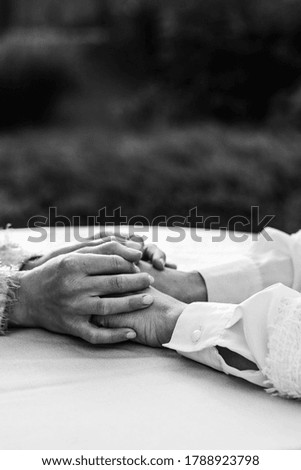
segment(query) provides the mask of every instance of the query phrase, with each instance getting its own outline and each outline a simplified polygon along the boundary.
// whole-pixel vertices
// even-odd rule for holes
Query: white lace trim
[[[19,270],[22,265],[26,259],[28,259],[31,255],[27,252],[19,245],[11,240],[10,234],[12,229],[9,229],[9,225],[6,230],[0,230],[0,266],[6,266],[14,269]]]
[[[6,307],[8,288],[9,271],[4,268],[0,268],[0,335],[3,335],[7,328],[7,320]]]
[[[266,386],[269,393],[289,398],[301,399],[301,298],[282,298],[279,304],[278,309],[271,311],[268,321],[268,355],[263,373],[267,378]]]
[[[29,256],[19,245],[9,240],[9,230],[1,230],[0,251],[0,335],[4,335],[7,328],[8,318],[8,305],[16,300],[11,297],[10,293],[14,290],[9,288],[13,286],[11,276],[14,272],[18,271],[24,262]]]

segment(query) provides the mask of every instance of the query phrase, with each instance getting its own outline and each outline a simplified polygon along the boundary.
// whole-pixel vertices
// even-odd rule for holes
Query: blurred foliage
[[[12,127],[27,124],[41,124],[51,119],[56,105],[62,96],[77,86],[78,79],[74,73],[75,65],[67,54],[58,47],[45,48],[40,44],[32,44],[19,41],[3,41],[0,45],[0,105],[1,109],[0,122],[0,127]]]
[[[159,215],[187,215],[190,208],[197,206],[204,217],[219,215],[223,226],[233,216],[240,215],[250,218],[250,207],[259,205],[261,214],[276,214],[275,225],[290,232],[301,226],[301,137],[298,130],[301,124],[301,3],[297,0],[158,0],[95,1],[95,13],[92,0],[80,23],[80,0],[74,1],[72,13],[66,8],[67,2],[47,0],[48,10],[36,12],[39,29],[35,36],[31,30],[9,30],[4,20],[0,26],[4,30],[0,45],[0,103],[2,111],[0,121],[0,226],[9,222],[22,227],[32,215],[48,215],[48,206],[57,206],[60,213],[69,217],[79,215],[83,224],[104,205],[111,212],[120,205],[128,217],[140,214],[152,219]],[[87,18],[94,18],[90,26],[88,41]],[[51,25],[52,29],[45,40],[45,27]],[[31,17],[24,6],[27,27]]]
[[[299,96],[301,69],[301,3],[297,0],[168,0],[163,2],[158,0],[97,1],[90,0],[86,5],[80,0],[72,3],[55,0],[43,0],[44,9],[35,7],[39,17],[45,12],[44,21],[59,27],[69,11],[68,24],[78,28],[78,14],[81,8],[92,24],[106,33],[106,43],[117,69],[127,75],[129,81],[137,81],[136,94],[123,103],[125,115],[135,123],[148,123],[158,117],[179,122],[200,119],[217,119],[228,122],[233,121],[257,122],[288,119],[290,123],[299,125],[299,106],[292,97]],[[70,76],[77,77],[73,69],[70,74],[71,60],[61,48],[26,48],[21,44],[0,47],[0,83],[2,95],[13,101],[12,91],[16,89],[16,100],[21,103],[24,96],[23,110],[32,99],[30,87],[35,87],[39,93],[40,108],[48,109],[47,100],[51,102],[69,87]],[[99,54],[95,54],[95,44],[91,48],[90,58],[101,67],[103,63],[103,48],[100,43]],[[10,111],[8,103],[1,108]],[[3,9],[8,1],[1,1]],[[89,48],[85,50],[89,57]]]
[[[121,205],[123,215],[130,217],[140,214],[151,220],[163,214],[168,217],[176,215],[187,217],[190,209],[197,206],[200,214],[205,217],[216,215],[221,216],[221,225],[226,226],[230,218],[237,215],[250,218],[251,206],[260,206],[260,218],[267,214],[276,215],[273,225],[291,231],[301,227],[301,161],[300,156],[301,138],[299,134],[276,133],[241,129],[208,124],[203,126],[193,126],[178,128],[163,128],[159,131],[145,134],[116,133],[87,129],[20,132],[16,135],[3,137],[0,150],[0,181],[1,195],[0,202],[1,226],[11,221],[14,226],[22,226],[31,216],[38,215],[48,217],[48,208],[56,205],[59,214],[71,217],[79,215],[81,223],[86,224],[88,215],[95,216],[104,205],[109,216]]]
[[[301,70],[301,5],[299,0],[227,0],[176,0],[172,2],[151,2],[147,0],[141,0],[137,2],[128,2],[132,7],[125,10],[121,6],[116,16],[118,28],[123,24],[120,46],[128,57],[135,47],[148,65],[147,72],[151,82],[156,84],[156,94],[141,93],[141,101],[137,103],[137,113],[140,118],[140,107],[144,109],[153,106],[156,111],[178,121],[199,118],[217,118],[222,120],[249,121],[257,122],[270,117],[271,111],[278,110],[286,96],[285,89],[289,97],[293,87],[298,87]]]

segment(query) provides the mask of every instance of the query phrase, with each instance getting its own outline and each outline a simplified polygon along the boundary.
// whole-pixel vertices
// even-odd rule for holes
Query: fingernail
[[[127,340],[128,339],[132,339],[136,338],[136,334],[133,330],[132,332],[128,332],[126,335]]]
[[[161,267],[164,268],[165,265],[163,260],[161,259],[159,259],[158,262]]]
[[[136,265],[135,264],[133,265],[134,267],[135,272],[139,273],[140,272],[141,272],[140,268]]]
[[[153,297],[150,295],[147,294],[143,296],[142,303],[145,305],[150,305],[153,301]]]
[[[142,255],[141,251],[137,250],[133,248],[127,248],[133,253],[131,254],[135,255],[140,258],[142,257]]]
[[[152,277],[154,276],[148,275],[150,283],[151,284],[153,284],[155,281],[156,280]]]

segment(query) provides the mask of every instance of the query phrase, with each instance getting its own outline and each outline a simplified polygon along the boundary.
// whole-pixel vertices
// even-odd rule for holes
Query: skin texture
[[[134,330],[138,334],[133,341],[152,347],[162,347],[162,345],[169,342],[179,317],[187,305],[181,301],[162,293],[151,287],[148,291],[152,296],[154,300],[153,304],[147,309],[126,314],[103,317],[98,316],[92,317],[92,322],[100,327],[105,328],[128,327]],[[225,348],[217,346],[219,352],[227,364],[239,370],[258,370],[257,365],[240,355]]]
[[[150,308],[123,315],[110,316],[105,318],[99,317],[94,317],[92,321],[99,326],[104,327],[114,327],[127,326],[136,331],[137,335],[134,341],[153,347],[160,347],[170,340],[178,319],[181,314],[188,303],[196,301],[207,301],[207,295],[206,286],[202,277],[196,272],[189,273],[177,271],[166,268],[162,271],[157,271],[150,263],[140,262],[139,264],[140,270],[152,274],[155,280],[152,288],[148,289],[151,293],[154,301]],[[239,370],[258,370],[257,365],[240,355],[222,347],[216,347],[227,364]]]
[[[91,319],[93,323],[103,328],[113,328],[126,326],[136,331],[137,335],[135,341],[148,346],[156,347],[160,347],[169,341],[171,337],[177,321],[186,306],[186,304],[153,288],[149,288],[146,292],[151,295],[154,300],[153,304],[148,308],[144,310],[138,310],[132,313],[128,313],[119,315],[112,315],[105,317],[96,316]]]
[[[170,269],[176,270],[177,268],[176,264],[172,263],[166,261],[166,256],[164,252],[154,244],[149,244],[149,245],[144,246],[142,259],[145,261],[149,261],[151,266],[158,271],[164,271],[165,268]]]
[[[107,232],[102,232],[92,239],[87,239],[85,243],[64,246],[40,257],[28,261],[23,267],[23,271],[15,275],[15,283],[21,287],[17,291],[18,301],[10,313],[10,326],[41,327],[57,333],[64,333],[78,336],[91,343],[103,344],[124,341],[135,338],[136,334],[131,328],[104,329],[100,330],[90,323],[91,315],[108,315],[133,311],[147,308],[153,301],[152,296],[140,292],[153,282],[153,278],[141,272],[137,265],[142,257],[154,265],[159,270],[163,270],[166,264],[166,257],[163,251],[153,245],[144,246],[143,238],[137,237],[124,237],[120,235],[116,236]]]
[[[145,261],[149,261],[154,268],[161,271],[166,267],[173,269],[177,269],[177,266],[173,263],[167,262],[166,258],[166,254],[158,247],[154,244],[149,244],[145,245],[143,237],[132,234],[133,235],[122,235],[120,231],[116,232],[106,232],[100,232],[94,237],[91,239],[95,239],[107,237],[108,235],[112,237],[120,243],[124,244],[129,247],[139,250],[142,254],[142,259]]]
[[[188,272],[176,271],[176,265],[166,263],[165,253],[153,244],[145,247],[142,240],[111,236],[101,233],[102,237],[79,244],[66,246],[27,263],[24,267],[24,272],[16,274],[16,283],[20,285],[18,292],[18,300],[11,314],[10,326],[19,326],[42,327],[54,332],[74,335],[94,344],[116,343],[130,339],[154,347],[160,347],[170,340],[177,321],[187,303],[198,301],[207,301],[207,292],[204,278],[197,272]],[[257,370],[257,366],[243,357],[224,348],[217,347],[220,354],[229,365],[241,370]],[[158,290],[152,288],[140,293],[152,283]]]
[[[87,241],[83,243],[78,243],[64,246],[35,259],[27,261],[24,265],[22,270],[28,270],[33,269],[58,256],[74,252],[89,253],[104,243],[111,242],[116,242],[127,247],[141,252],[142,259],[149,262],[155,269],[160,271],[164,270],[165,266],[176,269],[176,265],[166,262],[166,256],[164,252],[154,244],[144,245],[143,239],[139,237],[126,238],[125,236],[110,234],[107,232],[102,232],[92,239],[87,239]]]
[[[164,293],[181,301],[182,302],[189,303],[197,301],[207,301],[207,291],[204,279],[202,277],[198,272],[184,272],[166,267],[161,271],[157,271],[151,263],[142,261],[138,264],[141,272],[147,272],[155,279],[153,287]]]
[[[10,326],[37,327],[44,328],[50,331],[77,336],[93,344],[113,343],[127,340],[135,337],[135,333],[131,328],[125,327],[110,330],[97,328],[89,322],[92,315],[110,315],[147,308],[153,301],[152,297],[143,291],[149,287],[153,280],[148,274],[139,272],[139,268],[135,265],[141,258],[141,252],[120,244],[115,241],[86,247],[77,251],[53,257],[46,262],[31,270],[17,273],[15,281],[21,286],[17,291],[18,300],[10,316]]]

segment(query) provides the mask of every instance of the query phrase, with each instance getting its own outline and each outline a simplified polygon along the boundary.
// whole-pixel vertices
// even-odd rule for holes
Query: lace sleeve
[[[3,239],[0,242],[0,335],[4,335],[7,329],[9,313],[11,307],[15,301],[16,289],[19,287],[14,279],[14,273],[18,271],[28,257],[28,253],[15,243],[9,241],[7,231],[3,231],[4,235]]]
[[[11,309],[16,299],[16,291],[19,286],[16,281],[12,276],[13,269],[1,266],[0,269],[0,336],[4,336],[7,330],[10,309]]]

